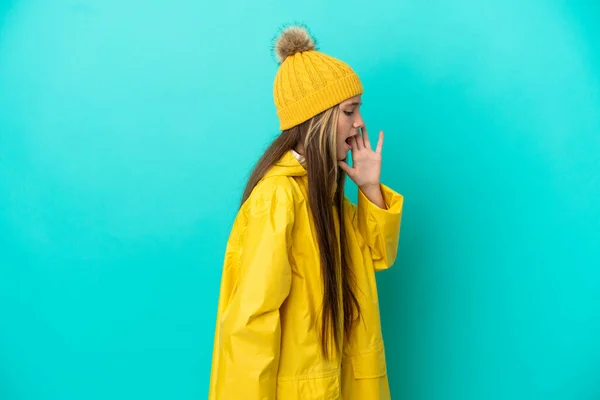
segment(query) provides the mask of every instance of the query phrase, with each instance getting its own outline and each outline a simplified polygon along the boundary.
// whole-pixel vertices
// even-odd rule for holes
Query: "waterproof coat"
[[[356,287],[354,291],[360,304],[361,319],[354,324],[349,338],[343,342],[343,351],[330,360],[323,358],[320,348],[320,320],[323,296],[323,287],[317,238],[308,205],[307,171],[289,151],[276,164],[256,186],[236,217],[227,246],[222,277],[213,353],[209,400],[377,400],[390,398],[380,320],[375,272],[389,267],[394,263],[398,246],[403,197],[382,184],[386,210],[371,203],[359,189],[358,206],[345,199],[344,212],[349,267],[355,275]]]

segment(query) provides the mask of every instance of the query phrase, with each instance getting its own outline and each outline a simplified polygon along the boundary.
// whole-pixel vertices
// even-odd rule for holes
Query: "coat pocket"
[[[351,356],[354,375],[355,379],[369,379],[378,378],[386,375],[387,373],[384,347],[382,346],[375,350]]]
[[[339,400],[341,396],[340,370],[336,370],[328,373],[318,374],[312,374],[300,377],[284,378],[278,378],[277,385],[277,399],[281,399],[286,400],[290,399],[309,400]]]

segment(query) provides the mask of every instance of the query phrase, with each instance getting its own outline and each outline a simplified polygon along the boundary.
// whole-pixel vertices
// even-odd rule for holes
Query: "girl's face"
[[[346,159],[348,152],[351,148],[350,144],[348,144],[351,137],[359,134],[359,129],[364,126],[364,122],[360,113],[361,100],[361,96],[357,95],[339,104],[339,115],[337,125],[337,157],[339,161]]]

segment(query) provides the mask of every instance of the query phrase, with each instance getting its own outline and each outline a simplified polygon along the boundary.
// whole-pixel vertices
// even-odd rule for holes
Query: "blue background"
[[[271,39],[282,24],[295,20],[309,25],[324,51],[349,63],[365,82],[364,115],[371,132],[386,130],[383,181],[406,196],[399,260],[392,270],[379,274],[382,316],[393,399],[421,400],[586,400],[600,397],[600,2],[559,0],[451,1],[232,1],[2,0],[0,4],[0,398],[8,400],[67,399],[206,399],[219,283],[225,244],[249,168],[278,132],[271,87],[277,66],[270,52]],[[356,200],[356,187],[349,186],[349,197]]]

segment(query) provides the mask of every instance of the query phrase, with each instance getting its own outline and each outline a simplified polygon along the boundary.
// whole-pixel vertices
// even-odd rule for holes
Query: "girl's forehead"
[[[357,95],[357,96],[352,97],[342,102],[341,105],[360,105],[361,103],[361,95]]]

